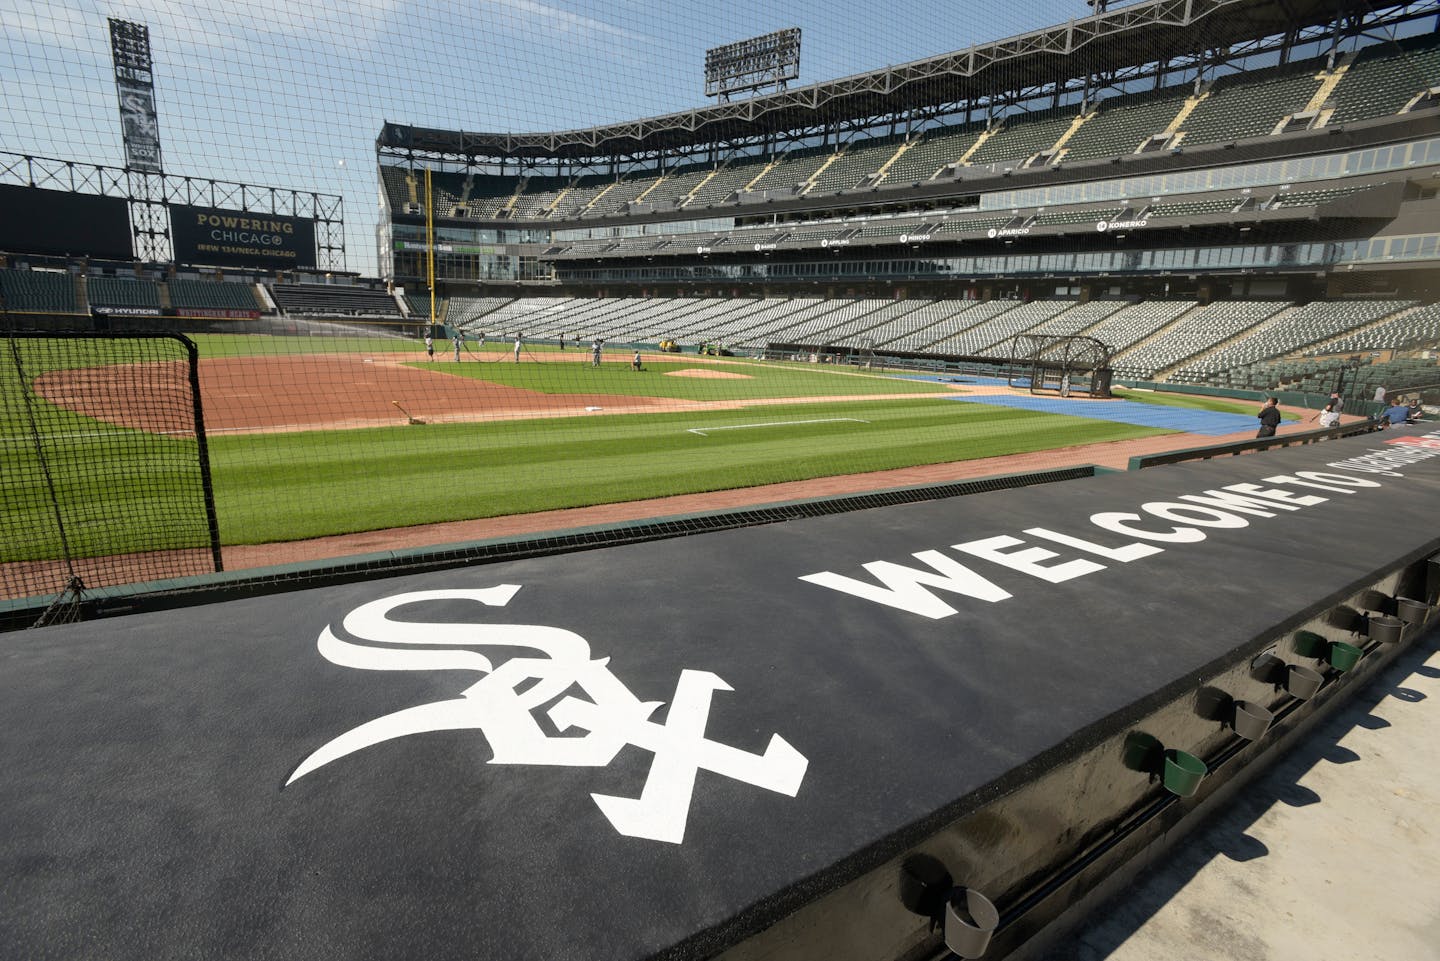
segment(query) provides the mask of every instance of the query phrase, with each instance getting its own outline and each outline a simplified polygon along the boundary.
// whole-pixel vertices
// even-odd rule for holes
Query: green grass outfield
[[[665,370],[699,365],[681,358],[650,363],[646,374],[628,370],[628,357],[611,352],[605,368],[592,371],[587,363],[433,362],[436,376],[478,377],[548,393],[639,394],[685,400],[775,400],[738,409],[624,414],[268,434],[211,434],[209,448],[221,537],[226,544],[251,544],[633,500],[1012,454],[1168,433],[1164,430],[944,400],[932,395],[954,393],[938,385],[806,365],[738,362],[720,368],[752,375],[749,380],[664,377]],[[48,490],[55,489],[76,556],[204,545],[167,532],[161,521],[193,506],[194,469],[179,464],[194,442],[103,424],[24,395],[11,364],[0,364],[0,431],[4,452],[0,561],[61,557]],[[313,353],[372,353],[414,350],[416,367],[432,367],[412,345],[391,339],[234,337],[194,336],[203,357]],[[44,343],[17,341],[31,371],[133,360],[122,343],[91,342],[82,365],[72,353],[47,353]],[[31,416],[52,450],[50,477],[41,470],[29,439]],[[911,393],[905,398],[783,402],[784,398]],[[136,463],[121,463],[115,444],[131,443]]]
[[[250,543],[591,505],[1027,452],[1166,433],[1162,430],[986,406],[919,399],[764,406],[740,410],[571,418],[361,430],[327,434],[322,445],[307,434],[211,438],[211,449],[222,534],[229,543]],[[225,522],[229,517],[249,518],[242,531]],[[406,433],[404,445],[394,443],[396,430]]]
[[[1203,395],[1168,393],[1117,388],[1113,394],[1117,398],[1151,405],[1253,415],[1263,405],[1258,401],[1231,400]],[[1283,412],[1282,421],[1296,421],[1300,419],[1300,415]]]
[[[578,394],[635,395],[695,401],[734,401],[792,397],[849,396],[868,394],[957,394],[941,384],[853,371],[848,368],[766,362],[645,361],[643,371],[632,370],[628,359],[611,358],[596,369],[589,364],[563,361],[513,363],[506,354],[505,362],[411,362],[408,366],[445,375],[465,377],[550,394]],[[729,377],[666,376],[676,371],[694,371],[738,375]]]

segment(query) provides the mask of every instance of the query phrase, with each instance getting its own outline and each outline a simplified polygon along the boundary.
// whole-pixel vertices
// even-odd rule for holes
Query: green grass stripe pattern
[[[1160,430],[1047,414],[919,399],[766,406],[741,410],[404,427],[330,433],[320,441],[308,434],[272,435],[261,443],[246,437],[212,437],[211,448],[222,537],[226,543],[255,543],[582,506],[1029,452],[1167,433]],[[697,435],[692,429],[771,424]],[[395,443],[395,431],[405,431],[405,444]]]
[[[209,443],[221,537],[226,544],[253,544],[626,501],[1031,452],[1168,433],[1161,430],[1058,415],[942,401],[951,391],[941,385],[825,366],[738,361],[715,366],[678,357],[647,362],[648,372],[630,371],[628,355],[612,351],[599,370],[577,361],[516,364],[499,350],[491,362],[424,361],[415,344],[388,338],[260,337],[244,335],[194,335],[203,358],[315,353],[354,357],[415,355],[406,361],[441,378],[471,377],[546,394],[655,397],[684,402],[771,402],[691,411],[613,414],[266,434],[210,434]],[[194,441],[114,426],[27,396],[11,365],[0,364],[0,561],[61,557],[47,485],[36,459],[29,417],[38,419],[73,553],[80,556],[200,546],[160,522],[180,510],[204,517],[184,456]],[[91,341],[83,350],[61,349],[45,340],[13,340],[30,372],[132,361],[136,355],[124,342]],[[744,380],[664,376],[690,367],[746,373]]]
[[[646,362],[644,371],[632,371],[628,360],[609,360],[594,368],[587,363],[559,362],[486,363],[420,362],[407,365],[447,376],[459,376],[549,394],[593,394],[643,396],[699,401],[727,401],[769,398],[901,394],[938,394],[955,393],[943,385],[870,374],[755,362],[714,365],[677,362]],[[688,371],[710,376],[684,376]]]

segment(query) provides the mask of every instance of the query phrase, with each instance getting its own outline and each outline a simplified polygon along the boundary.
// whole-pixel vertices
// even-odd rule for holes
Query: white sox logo
[[[538,625],[415,622],[388,618],[398,606],[430,601],[472,600],[491,607],[504,607],[521,588],[516,584],[489,588],[412,592],[364,604],[343,618],[343,630],[360,641],[408,647],[379,647],[342,640],[327,626],[318,638],[319,653],[337,665],[368,670],[401,671],[473,671],[483,676],[452,699],[414,706],[369,721],[329,741],[304,759],[286,781],[286,786],[325,765],[370,746],[404,736],[444,730],[481,730],[493,751],[490,763],[604,767],[628,744],[655,755],[639,798],[591,794],[592,799],[620,834],[680,844],[683,839],[697,772],[703,769],[791,797],[796,796],[809,762],[780,736],[773,733],[764,754],[753,754],[704,738],[713,692],[733,690],[721,678],[707,671],[682,670],[664,724],[649,719],[663,702],[641,702],[608,668],[609,658],[591,659],[588,641],[571,631]],[[526,648],[541,656],[514,656],[497,666],[475,648]],[[584,736],[548,736],[532,712],[554,702],[545,712],[559,731],[584,730]],[[577,686],[589,700],[567,694]]]

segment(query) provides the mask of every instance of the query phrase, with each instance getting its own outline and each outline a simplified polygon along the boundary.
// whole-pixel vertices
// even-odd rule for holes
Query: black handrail
[[[1128,470],[1139,470],[1151,467],[1246,453],[1302,444],[1306,444],[1367,433],[1380,429],[1380,422],[1377,417],[1348,424],[1265,438],[1260,438],[1130,457]]]

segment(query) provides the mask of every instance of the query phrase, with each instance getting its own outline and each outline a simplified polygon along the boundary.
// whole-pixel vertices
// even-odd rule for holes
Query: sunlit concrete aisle
[[[1440,631],[1435,629],[1378,676],[1348,704],[1117,897],[1102,905],[1087,924],[1049,951],[1048,961],[1219,961],[1429,961],[1440,958]]]

